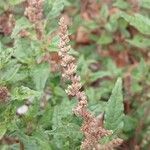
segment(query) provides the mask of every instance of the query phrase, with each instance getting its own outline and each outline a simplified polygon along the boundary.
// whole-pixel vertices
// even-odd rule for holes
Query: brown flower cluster
[[[27,16],[29,20],[29,21],[33,23],[34,25],[35,23],[35,28],[37,35],[38,39],[42,39],[43,35],[43,20],[42,22],[43,14],[43,6],[44,0],[27,0],[28,6],[26,8],[24,13],[26,17]]]
[[[80,80],[81,82],[80,76],[79,76],[76,74],[77,66],[75,62],[75,58],[69,54],[71,47],[69,44],[69,39],[67,27],[66,23],[64,18],[61,18],[59,23],[60,27],[60,40],[59,49],[60,47],[59,55],[61,59],[62,72],[62,76],[64,80],[70,80],[71,82],[66,91],[66,93],[70,96],[76,97],[78,101],[78,103],[75,109],[74,108],[74,113],[78,116],[82,117],[83,119],[83,124],[81,128],[81,129],[84,134],[85,138],[81,146],[82,149],[88,149],[97,148],[97,146],[99,139],[105,136],[111,135],[112,133],[112,131],[107,130],[102,127],[100,121],[98,117],[96,117],[88,110],[87,105],[87,98],[85,93],[82,89],[81,91],[82,86]],[[110,145],[113,146],[112,142]],[[107,147],[109,147],[108,144]]]
[[[5,35],[10,35],[11,34],[13,29],[15,25],[15,20],[13,14],[9,13],[5,13],[1,16],[0,17],[0,32],[4,34]]]
[[[6,102],[8,99],[10,95],[8,89],[7,88],[2,86],[1,88],[0,86],[0,102]]]
[[[41,20],[43,16],[43,0],[27,0],[28,4],[28,7],[26,7],[25,12],[25,16],[27,16],[30,21],[30,22],[35,23]]]

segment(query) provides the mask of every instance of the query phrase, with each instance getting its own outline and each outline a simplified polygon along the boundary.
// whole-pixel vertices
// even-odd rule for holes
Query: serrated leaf
[[[35,85],[36,90],[39,90],[40,91],[44,89],[46,82],[50,74],[49,65],[47,64],[38,64],[40,65],[36,65],[33,69],[32,67],[31,75],[33,79],[33,81]]]
[[[105,112],[105,120],[104,124],[106,128],[107,129],[111,130],[116,131],[123,127],[123,120],[124,114],[123,112],[124,108],[123,103],[122,86],[122,80],[119,78],[116,83],[109,100],[108,101],[107,106]]]
[[[133,26],[142,33],[148,35],[150,35],[150,19],[147,17],[137,13],[133,15],[132,16],[125,13],[121,13],[121,17],[123,17],[128,23],[129,21],[129,24]]]

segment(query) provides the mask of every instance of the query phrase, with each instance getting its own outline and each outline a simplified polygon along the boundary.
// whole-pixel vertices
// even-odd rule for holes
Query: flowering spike
[[[59,46],[60,50],[59,53],[58,53],[61,59],[62,74],[62,78],[66,79],[64,80],[69,80],[71,81],[71,85],[68,86],[67,90],[65,90],[68,95],[69,96],[73,96],[77,98],[78,102],[77,106],[73,109],[74,114],[83,118],[83,124],[81,128],[81,129],[84,134],[85,138],[81,146],[82,149],[89,149],[96,148],[96,144],[97,146],[98,144],[99,139],[103,137],[103,136],[107,136],[112,134],[112,131],[107,130],[102,127],[99,122],[99,118],[97,118],[88,110],[87,105],[87,98],[85,92],[82,90],[81,89],[82,86],[80,82],[80,75],[79,77],[76,73],[77,66],[75,62],[75,58],[69,54],[69,51],[71,47],[69,44],[69,37],[66,23],[64,18],[62,17],[59,22],[60,28],[60,34],[59,32],[60,40]],[[113,145],[112,142],[111,145]]]

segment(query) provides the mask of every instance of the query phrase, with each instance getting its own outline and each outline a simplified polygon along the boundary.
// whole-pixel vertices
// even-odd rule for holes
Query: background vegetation
[[[150,55],[149,51],[150,45],[150,0],[44,0],[42,7],[38,6],[38,12],[42,11],[42,17],[35,19],[29,17],[29,14],[25,14],[26,8],[29,8],[29,2],[22,0],[1,0],[0,5],[0,149],[3,150],[60,150],[79,150],[83,136],[80,128],[82,120],[74,115],[72,111],[77,102],[74,99],[70,100],[64,90],[66,86],[62,83],[60,69],[60,59],[58,55],[58,45],[59,41],[58,32],[58,22],[61,15],[64,16],[70,25],[69,30],[72,48],[71,52],[77,59],[78,69],[78,73],[81,77],[83,87],[88,97],[89,109],[96,115],[101,114],[103,126],[114,131],[113,136],[119,136],[125,141],[117,149],[126,150],[146,150],[150,149],[150,69]],[[110,139],[105,138],[100,142],[104,143]],[[121,79],[116,83],[118,77],[122,78],[123,83],[121,85]],[[31,14],[37,16],[38,14]]]

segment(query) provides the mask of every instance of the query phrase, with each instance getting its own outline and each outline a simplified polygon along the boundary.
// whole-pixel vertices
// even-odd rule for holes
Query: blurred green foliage
[[[64,90],[66,86],[62,84],[60,72],[53,72],[51,64],[47,61],[41,61],[48,52],[51,55],[58,52],[58,46],[59,40],[58,35],[54,34],[58,28],[58,19],[62,12],[71,18],[71,25],[68,31],[74,36],[71,36],[71,44],[74,49],[71,53],[77,57],[78,72],[81,76],[83,86],[89,99],[89,108],[95,115],[104,114],[104,126],[114,131],[113,136],[118,136],[126,140],[122,146],[127,145],[128,149],[134,149],[138,146],[140,149],[147,150],[150,146],[149,134],[150,118],[150,93],[150,66],[149,56],[150,40],[150,0],[142,0],[135,3],[133,1],[115,0],[108,2],[102,0],[92,1],[99,6],[97,10],[95,6],[87,9],[84,8],[84,1],[62,0],[44,0],[44,39],[38,41],[34,25],[24,15],[24,0],[1,0],[0,7],[0,17],[7,12],[11,12],[15,20],[15,25],[11,34],[5,35],[1,30],[0,24],[0,87],[7,87],[9,94],[8,100],[5,102],[0,101],[0,150],[18,150],[23,145],[24,150],[63,150],[79,150],[83,136],[80,128],[82,120],[74,115],[72,110],[76,103],[76,99],[69,100]],[[33,99],[33,102],[26,115],[18,116],[15,111],[29,99]],[[40,104],[46,94],[47,89],[51,92],[43,110],[40,106]],[[19,143],[15,142],[12,144],[5,142],[6,137],[19,138]],[[24,37],[19,36],[22,30],[28,31],[29,35]],[[80,40],[87,38],[85,43]],[[59,60],[53,60],[57,64]],[[78,30],[82,27],[84,31]],[[132,144],[133,140],[136,143]]]

